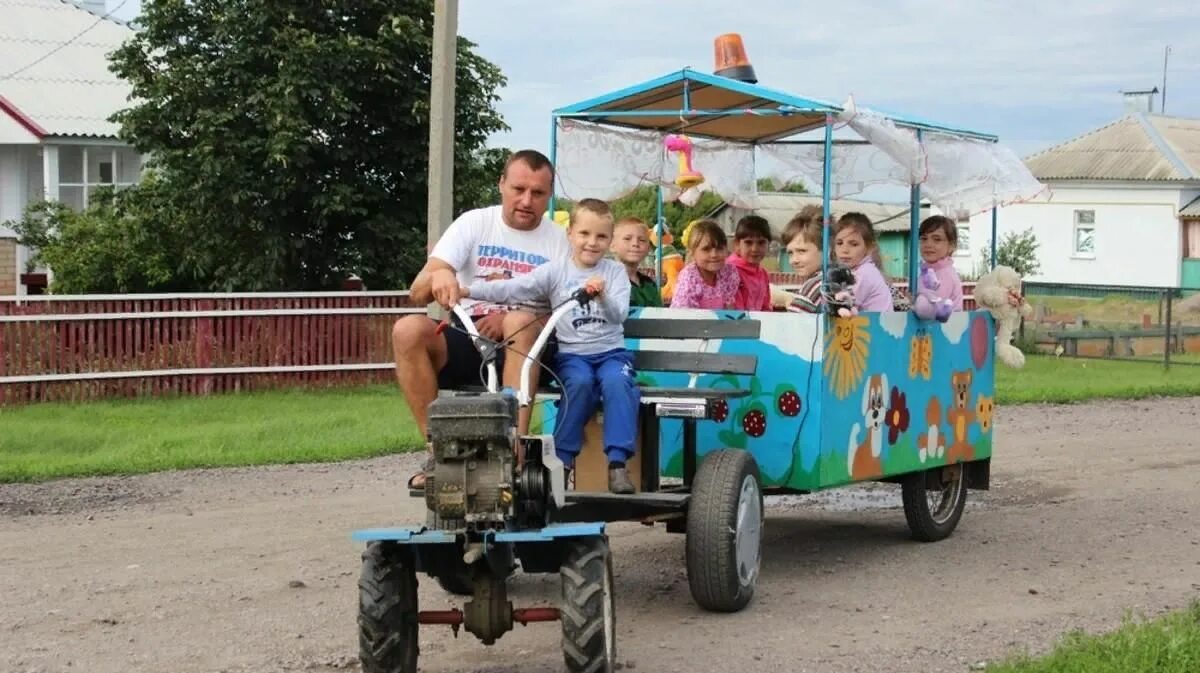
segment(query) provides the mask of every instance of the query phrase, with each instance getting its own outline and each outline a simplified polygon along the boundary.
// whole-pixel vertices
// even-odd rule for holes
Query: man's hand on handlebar
[[[604,289],[605,283],[603,277],[599,276],[593,276],[586,281],[584,287],[585,291],[593,298],[600,296]]]
[[[456,305],[462,296],[461,287],[454,272],[448,269],[440,269],[431,273],[431,288],[435,301],[440,305],[448,309]]]

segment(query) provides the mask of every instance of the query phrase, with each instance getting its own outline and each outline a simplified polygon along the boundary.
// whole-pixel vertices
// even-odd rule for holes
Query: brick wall
[[[16,278],[17,244],[15,239],[7,238],[0,238],[0,295],[16,295]]]

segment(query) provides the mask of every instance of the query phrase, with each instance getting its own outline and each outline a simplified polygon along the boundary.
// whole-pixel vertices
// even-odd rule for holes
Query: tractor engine
[[[512,396],[496,393],[483,394],[440,397],[430,404],[428,414],[428,432],[435,459],[434,473],[426,478],[425,495],[428,509],[437,515],[445,527],[465,526],[476,529],[502,527],[513,510],[514,442],[518,403]]]

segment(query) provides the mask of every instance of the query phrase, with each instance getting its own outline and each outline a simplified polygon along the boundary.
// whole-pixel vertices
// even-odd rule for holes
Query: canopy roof
[[[686,127],[688,135],[748,143],[767,143],[823,126],[827,113],[837,114],[844,110],[840,105],[793,95],[762,86],[684,68],[673,73],[555,110],[553,116],[578,118],[608,125],[672,133]],[[911,117],[884,113],[886,117],[898,125],[991,141],[998,139],[992,135]]]

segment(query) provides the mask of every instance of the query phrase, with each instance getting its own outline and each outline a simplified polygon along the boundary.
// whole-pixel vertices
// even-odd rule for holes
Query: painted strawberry
[[[744,415],[742,423],[743,429],[749,436],[757,438],[763,436],[766,430],[766,417],[762,410],[756,409],[752,409]]]
[[[794,417],[801,411],[801,399],[795,390],[787,390],[780,394],[777,400],[777,406],[780,412],[785,416]]]
[[[726,400],[715,400],[712,405],[712,419],[718,422],[724,422],[728,417],[728,413],[729,409]]]

